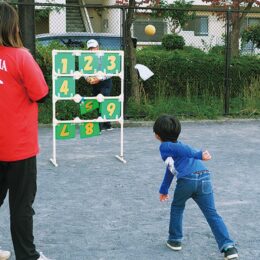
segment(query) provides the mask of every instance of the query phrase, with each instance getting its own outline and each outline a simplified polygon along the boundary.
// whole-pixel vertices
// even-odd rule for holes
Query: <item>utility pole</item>
[[[34,6],[35,2],[34,0],[19,0],[18,3],[18,10],[20,26],[20,31],[23,43],[25,47],[29,49],[32,55],[35,56],[35,4]]]
[[[224,114],[227,115],[229,114],[229,110],[230,94],[230,89],[231,81],[230,74],[231,54],[231,17],[232,13],[231,12],[230,7],[228,8],[226,19],[226,40],[225,51],[226,49],[225,58],[225,63],[224,82],[224,94],[225,92],[224,101]]]

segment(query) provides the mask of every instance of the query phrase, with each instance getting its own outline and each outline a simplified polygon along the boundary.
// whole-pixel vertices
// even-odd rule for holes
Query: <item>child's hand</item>
[[[165,201],[169,199],[169,195],[167,194],[160,194],[160,201]]]
[[[202,160],[205,160],[206,161],[211,159],[212,158],[209,152],[207,150],[203,152],[202,155]]]

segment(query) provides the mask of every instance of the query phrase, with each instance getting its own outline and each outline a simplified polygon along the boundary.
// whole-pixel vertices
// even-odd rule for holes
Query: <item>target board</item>
[[[65,140],[75,138],[77,132],[75,127],[79,126],[79,132],[80,138],[87,138],[101,135],[99,124],[103,122],[119,122],[121,130],[120,133],[120,155],[115,155],[118,159],[125,163],[123,156],[123,133],[124,113],[123,109],[124,95],[124,51],[106,51],[62,50],[52,50],[52,85],[53,89],[52,94],[53,118],[53,157],[49,160],[56,166],[58,166],[57,161],[56,140]],[[87,97],[79,95],[76,91],[76,81],[82,77],[96,77],[100,78],[119,77],[121,81],[120,94],[117,96],[103,96],[101,93],[96,96]],[[61,120],[56,118],[56,103],[60,100],[73,101],[78,104],[81,116],[94,110],[99,110],[99,117],[92,119],[83,119],[76,117],[72,120]]]

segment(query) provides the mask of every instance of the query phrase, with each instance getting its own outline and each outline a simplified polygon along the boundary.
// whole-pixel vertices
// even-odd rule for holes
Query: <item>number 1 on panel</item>
[[[62,66],[62,72],[63,74],[67,73],[68,65],[68,60],[66,58],[62,58],[61,60]]]

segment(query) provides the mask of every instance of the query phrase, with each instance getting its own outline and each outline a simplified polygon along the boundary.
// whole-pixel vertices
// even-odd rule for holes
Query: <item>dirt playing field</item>
[[[172,251],[165,246],[168,234],[169,214],[171,201],[160,203],[158,192],[165,168],[158,151],[159,143],[153,136],[152,125],[143,127],[128,127],[124,129],[124,152],[127,163],[123,164],[114,157],[120,151],[120,129],[104,132],[101,136],[85,139],[75,139],[57,142],[57,158],[59,166],[55,167],[48,161],[52,156],[52,128],[41,127],[39,132],[41,152],[38,158],[38,192],[34,206],[36,213],[34,218],[35,240],[38,249],[51,259],[62,260],[162,260],[170,259],[183,260],[219,260],[224,258],[218,250],[217,245],[204,217],[193,201],[188,201],[184,218],[184,231],[183,250],[179,252]],[[212,175],[217,210],[223,218],[233,239],[236,240],[241,260],[260,260],[260,254],[260,155],[260,120],[240,120],[238,121],[219,121],[182,122],[182,131],[180,140],[199,149],[208,149],[212,155],[212,160],[206,163]],[[0,247],[13,251],[9,228],[8,200],[0,210]],[[171,199],[175,182],[171,189]]]

